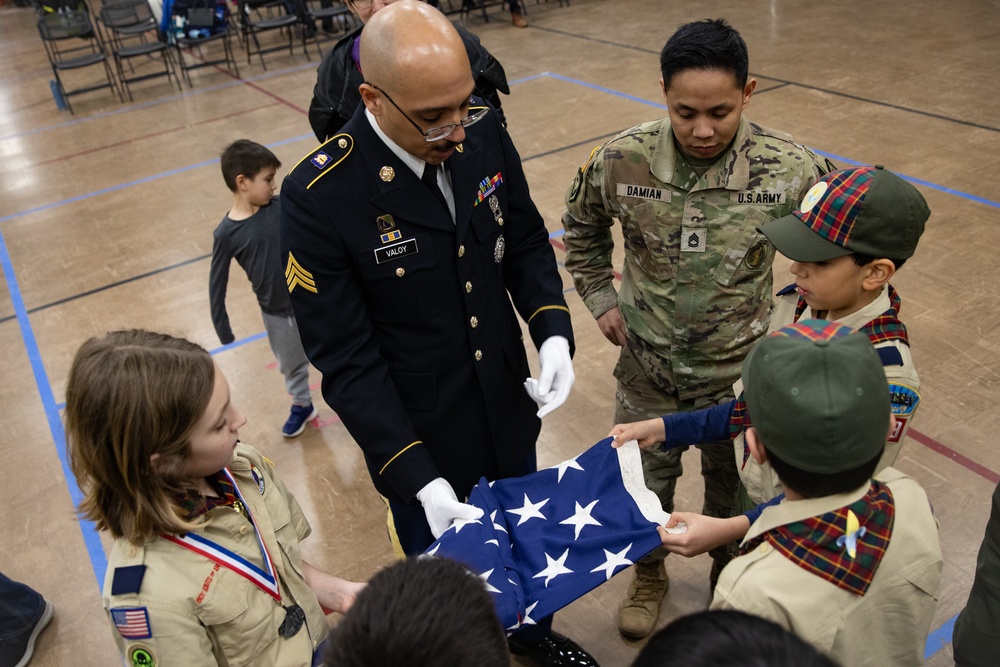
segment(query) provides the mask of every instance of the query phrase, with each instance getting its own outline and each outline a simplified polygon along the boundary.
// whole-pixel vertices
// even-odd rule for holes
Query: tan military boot
[[[663,560],[658,560],[653,564],[646,564],[641,561],[635,564],[633,578],[626,595],[620,604],[618,628],[621,634],[631,639],[640,639],[650,634],[657,623],[661,602],[669,586],[669,579],[666,572]]]

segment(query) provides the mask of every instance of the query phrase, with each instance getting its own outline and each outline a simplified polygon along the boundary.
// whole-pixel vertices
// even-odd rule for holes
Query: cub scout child
[[[885,449],[885,434],[896,427],[881,359],[866,335],[836,323],[808,320],[781,329],[754,346],[743,368],[749,424],[745,434],[751,457],[760,464],[768,460],[785,488],[785,501],[764,509],[741,543],[741,553],[721,574],[710,609],[738,609],[773,621],[824,651],[841,664],[862,667],[920,665],[938,593],[942,563],[937,523],[921,486],[890,466],[871,478]]]
[[[836,321],[866,334],[875,346],[889,382],[897,428],[888,435],[884,454],[876,470],[893,464],[919,402],[919,379],[912,362],[906,328],[898,318],[901,298],[889,283],[896,270],[913,254],[930,213],[923,196],[910,184],[881,166],[866,166],[835,171],[823,176],[806,194],[798,209],[788,216],[766,223],[760,229],[782,254],[793,260],[791,271],[797,281],[779,292],[771,324],[771,331],[801,319],[819,318]],[[735,436],[735,459],[749,499],[744,508],[774,499],[781,494],[780,481],[768,465],[758,465],[749,455],[742,433],[745,423],[745,400],[741,399],[708,409],[615,426],[610,433],[621,443],[635,438],[646,449],[662,441],[662,449]],[[689,525],[688,533],[668,536],[667,548],[688,556],[704,552],[701,529],[730,527],[729,538],[740,537],[756,515],[720,520],[679,512],[676,519]],[[726,535],[715,531],[709,549]],[[737,380],[733,392],[741,397],[743,383]]]
[[[298,504],[261,453],[238,440],[238,430],[247,420],[231,400],[227,380],[207,352],[192,342],[162,334],[134,330],[113,332],[83,343],[72,364],[66,394],[66,425],[73,471],[84,496],[78,511],[114,539],[102,594],[114,637],[126,663],[138,667],[217,667],[235,665],[270,667],[306,667],[319,662],[329,629],[323,608],[346,613],[363,585],[325,574],[301,557],[300,542],[311,530]]]

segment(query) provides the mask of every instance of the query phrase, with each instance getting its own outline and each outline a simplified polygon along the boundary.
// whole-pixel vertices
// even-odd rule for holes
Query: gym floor
[[[74,352],[86,338],[117,328],[141,327],[186,336],[213,351],[249,421],[240,436],[269,455],[311,519],[314,530],[303,551],[315,564],[346,578],[364,580],[391,560],[383,506],[370,484],[360,451],[333,411],[320,401],[318,372],[312,374],[321,417],[298,439],[286,442],[278,432],[290,406],[267,343],[254,295],[238,267],[233,269],[227,305],[238,341],[222,349],[210,323],[207,288],[212,231],[231,203],[216,160],[226,143],[246,137],[269,146],[284,163],[278,178],[316,145],[306,118],[318,60],[296,53],[269,53],[267,72],[237,47],[241,78],[211,66],[192,73],[193,88],[160,78],[132,85],[134,101],[122,104],[107,89],[72,97],[75,115],[57,109],[48,85],[52,76],[30,9],[6,4],[0,8],[0,264],[0,414],[6,434],[0,439],[0,572],[34,587],[55,603],[56,617],[40,639],[32,666],[117,664],[118,658],[100,598],[107,541],[74,517],[77,490],[67,468],[61,412],[67,373]],[[922,383],[922,406],[896,465],[925,486],[940,522],[945,568],[925,665],[951,665],[950,628],[966,600],[994,486],[1000,481],[1000,449],[991,446],[1000,379],[1000,322],[993,269],[1000,244],[996,171],[1000,170],[1000,93],[994,85],[1000,53],[1000,5],[970,0],[794,3],[759,0],[711,0],[688,4],[651,0],[575,0],[568,6],[527,1],[529,29],[514,29],[500,8],[461,19],[505,66],[512,90],[502,103],[536,201],[546,221],[559,260],[563,194],[593,147],[633,124],[664,115],[656,55],[678,24],[706,17],[726,17],[745,37],[758,86],[746,115],[758,123],[790,133],[840,166],[880,163],[913,181],[926,197],[933,213],[916,255],[895,279]],[[604,339],[563,273],[577,338],[576,383],[567,404],[546,418],[538,445],[541,467],[572,457],[606,435],[613,418],[615,349]],[[623,574],[568,607],[556,617],[556,629],[579,640],[604,665],[628,665],[642,644],[621,639],[616,628],[617,606],[631,575]],[[672,584],[659,623],[707,607],[709,558],[668,558]],[[702,489],[696,453],[689,452],[677,499],[677,509],[700,510]],[[787,262],[777,260],[775,284],[788,284]],[[68,73],[73,86],[95,75],[96,69]]]

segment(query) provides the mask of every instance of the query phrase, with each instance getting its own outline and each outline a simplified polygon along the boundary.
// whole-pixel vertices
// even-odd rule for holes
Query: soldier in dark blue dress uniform
[[[398,555],[420,553],[457,518],[476,519],[480,510],[460,502],[482,476],[492,479],[522,475],[535,470],[535,444],[542,416],[564,402],[572,383],[573,334],[562,282],[544,223],[530,197],[520,159],[505,129],[486,105],[471,96],[474,84],[462,40],[440,12],[422,3],[402,0],[373,15],[362,34],[361,51],[367,81],[360,87],[363,105],[343,129],[294,167],[282,186],[282,259],[306,354],[323,375],[323,394],[363,450],[374,485],[389,506],[390,535]],[[512,641],[512,647],[545,664],[596,664],[583,650],[542,623],[543,633]],[[541,374],[537,383],[527,383],[541,410],[521,385],[530,374],[518,314],[539,350]]]

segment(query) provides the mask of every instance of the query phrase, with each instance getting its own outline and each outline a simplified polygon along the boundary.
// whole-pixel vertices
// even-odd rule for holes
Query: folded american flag
[[[484,510],[483,518],[473,521],[457,521],[426,551],[426,555],[448,557],[465,564],[482,579],[487,590],[492,594],[500,620],[510,632],[550,615],[620,572],[662,544],[655,528],[669,520],[656,497],[644,484],[639,451],[634,440],[614,450],[608,437],[575,458],[520,478],[488,482],[482,478],[467,502]]]

